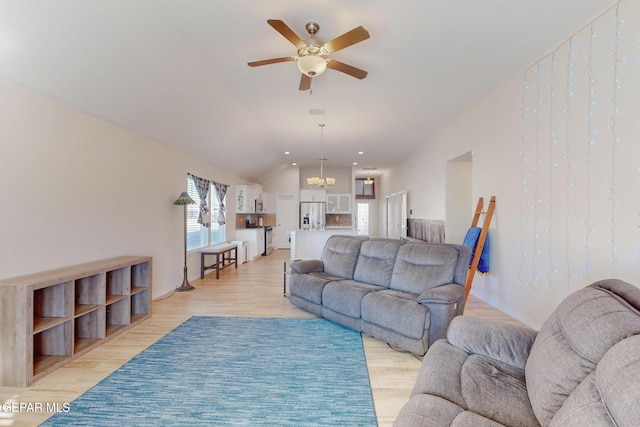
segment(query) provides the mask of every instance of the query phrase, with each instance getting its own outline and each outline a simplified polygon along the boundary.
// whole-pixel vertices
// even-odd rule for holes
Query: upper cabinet
[[[347,193],[342,194],[328,194],[326,199],[327,203],[327,207],[326,212],[329,214],[336,214],[351,213],[351,194]]]
[[[263,189],[261,185],[257,184],[252,184],[248,185],[236,185],[236,213],[264,213]]]
[[[326,202],[327,198],[326,190],[301,189],[300,192],[300,202]]]

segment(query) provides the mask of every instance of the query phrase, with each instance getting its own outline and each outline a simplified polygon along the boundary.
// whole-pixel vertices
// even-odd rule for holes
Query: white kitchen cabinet
[[[255,200],[262,200],[262,196],[263,190],[261,185],[257,184],[251,184],[247,185],[236,185],[236,213],[256,213],[255,209],[256,207]]]
[[[236,185],[236,213],[249,213],[248,207],[250,196],[248,193],[248,185]]]
[[[300,192],[300,202],[326,202],[326,190],[301,189]]]
[[[327,194],[327,207],[326,212],[329,214],[338,214],[351,213],[351,194],[347,193],[342,194]]]
[[[249,229],[236,229],[236,239],[246,241],[248,242],[247,257],[247,261],[251,261],[261,257],[264,251],[264,243],[265,233],[263,228],[253,228]]]

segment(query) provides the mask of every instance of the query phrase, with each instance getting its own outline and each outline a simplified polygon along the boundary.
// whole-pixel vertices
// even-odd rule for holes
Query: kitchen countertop
[[[291,240],[291,259],[319,259],[325,244],[329,237],[336,234],[347,235],[356,235],[358,232],[350,227],[343,227],[341,228],[327,228],[323,230],[293,230],[290,232]]]

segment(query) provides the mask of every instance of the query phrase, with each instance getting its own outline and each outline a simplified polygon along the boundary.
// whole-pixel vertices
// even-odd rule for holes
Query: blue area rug
[[[361,334],[322,319],[192,317],[71,403],[69,412],[55,414],[41,426],[334,426],[377,426]]]

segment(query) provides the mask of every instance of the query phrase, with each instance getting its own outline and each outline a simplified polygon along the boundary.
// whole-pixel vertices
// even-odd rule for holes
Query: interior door
[[[296,205],[295,196],[290,194],[278,194],[276,204],[276,220],[277,225],[275,230],[276,234],[276,247],[279,249],[286,249],[290,248],[289,233],[290,231],[298,229],[297,216],[298,207]]]
[[[406,191],[400,191],[402,192],[392,194],[387,197],[387,238],[399,239],[407,236],[407,195]]]
[[[399,238],[396,235],[396,212],[397,214],[396,205],[396,194],[392,194],[387,197],[387,238]]]
[[[400,234],[398,238],[407,238],[407,195],[406,191],[401,191],[403,192],[398,193],[400,199],[397,204],[399,205],[399,211],[397,215],[398,224],[399,230],[399,234]]]

